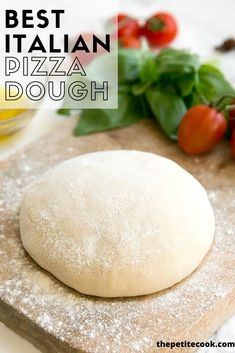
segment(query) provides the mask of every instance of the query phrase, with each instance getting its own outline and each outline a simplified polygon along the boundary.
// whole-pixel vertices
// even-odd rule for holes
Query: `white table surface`
[[[235,0],[130,0],[119,0],[120,9],[142,18],[156,11],[163,10],[167,10],[175,14],[178,19],[180,26],[180,33],[178,38],[175,43],[175,46],[191,49],[198,53],[206,60],[216,60],[231,82],[235,83],[235,52],[224,55],[218,54],[213,51],[214,46],[220,43],[224,38],[235,35],[234,17],[235,11]],[[42,110],[35,117],[27,128],[21,133],[19,137],[9,142],[8,144],[0,145],[0,158],[4,158],[16,150],[48,131],[52,130],[56,127],[64,124],[66,119],[57,115],[54,111]],[[0,323],[0,353],[34,353],[40,352],[29,343],[18,336],[10,330]],[[224,342],[235,341],[235,314],[216,332],[212,339]],[[234,348],[209,348],[201,349],[199,353],[235,353]],[[112,14],[112,10],[108,6],[108,0],[107,1],[107,7],[104,11],[108,14]]]

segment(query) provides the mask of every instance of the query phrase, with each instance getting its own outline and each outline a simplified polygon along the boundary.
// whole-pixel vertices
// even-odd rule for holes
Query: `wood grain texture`
[[[73,137],[71,131],[71,122],[67,127],[49,134],[30,145],[24,150],[0,164],[0,313],[0,320],[46,353],[136,353],[173,352],[169,349],[159,349],[156,345],[156,341],[199,341],[206,340],[235,310],[235,165],[230,156],[228,145],[225,141],[212,154],[197,158],[187,157],[173,143],[168,141],[155,126],[148,121],[123,129],[77,138]],[[22,192],[29,182],[51,167],[66,159],[88,152],[108,149],[133,149],[154,152],[174,160],[197,177],[207,190],[216,214],[216,237],[212,249],[198,269],[184,281],[165,291],[147,296],[129,299],[102,299],[81,295],[61,283],[48,273],[39,268],[24,251],[20,241],[18,225],[18,213]],[[196,349],[176,348],[173,353],[190,352]]]

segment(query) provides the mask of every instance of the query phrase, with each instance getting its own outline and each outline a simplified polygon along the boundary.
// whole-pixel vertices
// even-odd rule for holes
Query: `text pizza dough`
[[[194,177],[172,161],[151,153],[120,150],[91,153],[83,155],[64,162],[50,170],[31,185],[25,193],[20,214],[20,231],[23,244],[26,250],[38,264],[66,284],[84,294],[106,297],[115,297],[143,295],[155,292],[171,286],[180,281],[194,271],[211,247],[215,228],[213,211],[204,189]]]

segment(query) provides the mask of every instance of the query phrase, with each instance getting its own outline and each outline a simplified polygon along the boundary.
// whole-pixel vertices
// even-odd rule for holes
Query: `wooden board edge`
[[[17,334],[24,339],[28,341],[32,344],[43,353],[86,353],[86,352],[75,349],[63,342],[58,340],[57,338],[45,331],[43,329],[36,325],[25,316],[15,310],[12,306],[8,305],[0,299],[0,321]]]

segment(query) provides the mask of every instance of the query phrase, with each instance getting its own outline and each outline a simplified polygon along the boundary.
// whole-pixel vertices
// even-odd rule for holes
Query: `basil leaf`
[[[167,48],[161,50],[156,59],[158,70],[159,75],[165,75],[174,74],[179,75],[193,73],[197,72],[200,65],[199,57],[196,55],[184,50],[180,50],[171,48]]]
[[[204,95],[206,99],[210,102],[214,102],[215,101],[222,96],[225,95],[235,94],[235,90],[225,78],[221,71],[213,66],[208,64],[204,64],[200,67],[199,72],[199,81],[197,86],[197,90],[202,94]]]
[[[141,119],[147,117],[148,111],[144,97],[135,97],[131,95],[119,94],[119,109],[101,109],[83,110],[81,114],[79,122],[75,128],[74,133],[77,136],[81,136],[90,133],[102,131],[117,128],[124,127],[133,124]]]
[[[152,83],[147,82],[145,83],[139,82],[133,85],[132,86],[132,90],[131,90],[133,94],[133,95],[138,96],[144,93],[148,88],[151,84]]]
[[[194,88],[190,95],[184,98],[184,100],[186,104],[187,107],[190,108],[193,106],[201,104],[205,104],[205,99],[204,95],[200,94],[201,93]]]
[[[135,95],[140,95],[144,93],[147,89],[147,88],[158,80],[158,72],[156,62],[156,54],[151,51],[141,48],[142,54],[140,58],[139,69],[139,78],[138,82],[132,84],[132,93]]]
[[[58,109],[57,112],[57,113],[61,115],[70,116],[71,112],[71,109],[67,108],[60,108],[62,109]]]
[[[128,83],[133,82],[138,79],[139,75],[139,68],[140,54],[140,50],[136,49],[119,49],[118,58],[118,77],[119,83]]]
[[[180,93],[183,97],[185,97],[191,94],[194,88],[196,83],[198,80],[198,76],[197,72],[194,73],[186,74],[181,77],[178,77],[176,81],[175,82],[175,86],[179,88],[178,89]]]
[[[157,61],[156,59],[158,69],[159,79],[162,85],[167,86],[172,85],[180,95],[184,97],[189,95],[193,92],[194,87],[198,80],[198,69],[200,64],[198,56],[190,53],[183,50],[180,50],[169,48],[162,50],[157,57]]]
[[[182,98],[171,88],[163,89],[158,88],[154,89],[152,88],[147,91],[146,95],[152,111],[156,119],[161,127],[168,137],[172,139],[177,140],[177,133],[178,127],[183,117],[187,110],[187,108]]]
[[[158,69],[156,59],[156,54],[150,51],[149,51],[142,53],[142,56],[139,69],[139,77],[141,82],[144,83],[152,83],[157,81],[158,77]]]
[[[132,82],[139,80],[144,83],[149,82],[154,82],[157,78],[156,54],[150,50],[147,41],[143,41],[142,45],[140,49],[119,49],[118,56],[119,81],[119,83],[123,83]]]

